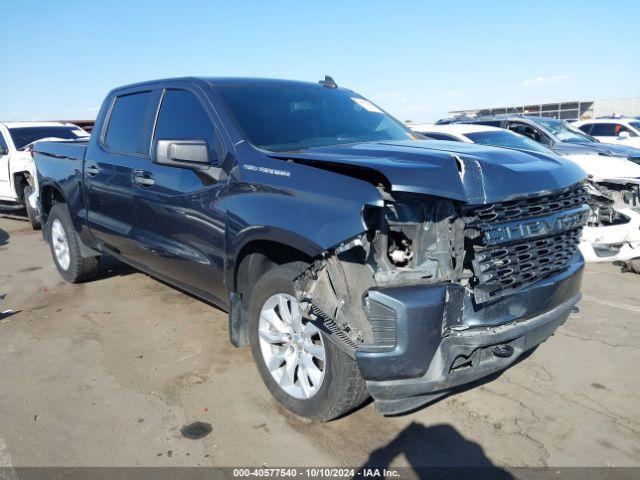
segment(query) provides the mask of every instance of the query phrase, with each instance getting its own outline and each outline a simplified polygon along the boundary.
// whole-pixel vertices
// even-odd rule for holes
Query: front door
[[[153,139],[154,145],[159,140],[205,140],[208,146],[211,165],[190,167],[162,165],[152,162],[135,173],[135,186],[138,240],[143,248],[145,265],[157,272],[190,287],[194,287],[224,301],[225,293],[223,283],[224,259],[226,183],[216,160],[222,158],[222,147],[211,117],[207,112],[205,100],[195,92],[182,89],[166,89],[162,99]]]

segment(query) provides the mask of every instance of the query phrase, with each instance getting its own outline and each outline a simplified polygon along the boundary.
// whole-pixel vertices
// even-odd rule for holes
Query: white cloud
[[[550,77],[541,76],[537,76],[526,80],[522,82],[522,86],[542,85],[547,84],[552,84],[560,82],[567,79],[569,76],[562,74],[561,75],[549,76]]]
[[[463,94],[464,92],[461,90],[450,89],[443,93],[443,96],[452,97],[457,97]]]

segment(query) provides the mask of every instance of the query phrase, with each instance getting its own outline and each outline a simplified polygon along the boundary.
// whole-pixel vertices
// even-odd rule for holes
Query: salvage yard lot
[[[27,222],[0,217],[0,295],[7,294],[0,310],[14,310],[0,317],[0,466],[149,466],[178,465],[359,466],[364,465],[461,466],[492,465],[511,466],[640,466],[640,275],[624,274],[614,265],[589,265],[585,272],[580,313],[572,315],[564,326],[528,358],[494,380],[407,415],[391,418],[379,417],[370,403],[350,415],[325,425],[300,420],[278,407],[260,380],[248,349],[235,349],[229,344],[226,315],[213,307],[127,267],[116,267],[90,283],[70,286],[59,277],[40,232],[32,232]],[[180,429],[195,422],[210,424],[212,431],[199,440],[186,437]]]

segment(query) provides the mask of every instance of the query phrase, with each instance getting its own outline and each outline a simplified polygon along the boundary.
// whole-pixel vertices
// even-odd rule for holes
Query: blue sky
[[[0,69],[0,119],[93,118],[106,92],[115,86],[155,78],[190,75],[275,77],[315,81],[330,73],[338,83],[367,96],[400,119],[432,121],[454,109],[540,102],[640,96],[640,47],[637,33],[640,23],[640,1],[619,0],[613,3],[600,0],[564,1],[373,1],[189,1],[39,1],[21,0],[4,9],[0,22],[0,39],[4,47]]]

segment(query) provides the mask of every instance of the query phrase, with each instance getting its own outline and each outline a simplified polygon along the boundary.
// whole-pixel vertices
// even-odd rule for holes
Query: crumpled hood
[[[582,142],[578,143],[572,142],[562,142],[554,145],[552,150],[561,155],[598,154],[602,155],[627,157],[629,156],[640,157],[640,149],[624,145],[620,145],[596,142]]]
[[[331,164],[374,170],[382,174],[390,183],[392,191],[420,193],[458,200],[473,204],[492,203],[526,195],[538,194],[568,187],[586,178],[585,172],[574,163],[563,160],[559,157],[530,152],[458,142],[438,141],[408,141],[386,141],[347,145],[310,148],[300,153],[273,154],[274,157],[298,160],[308,164],[326,163],[322,167],[329,169]]]

